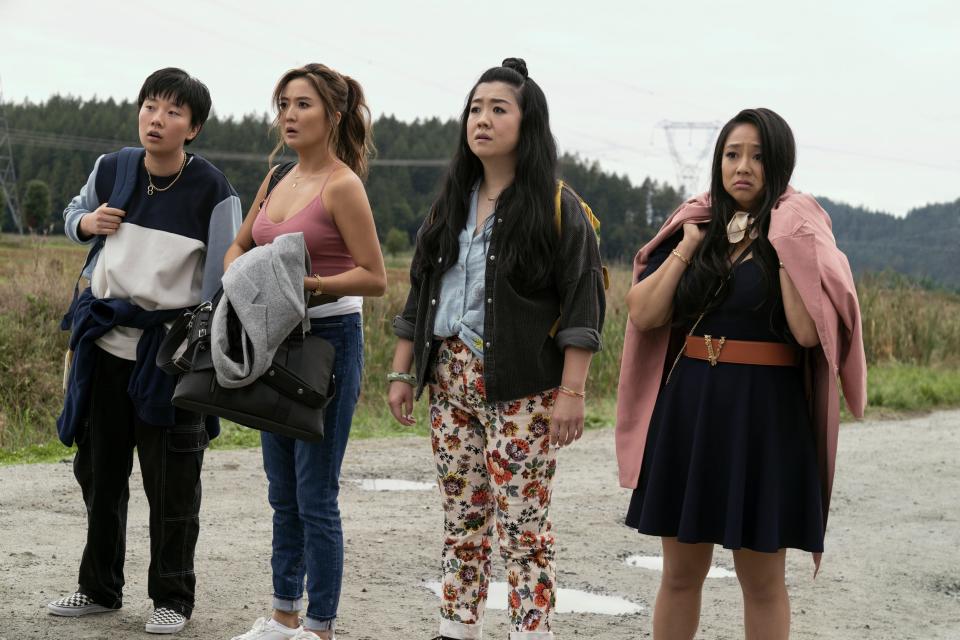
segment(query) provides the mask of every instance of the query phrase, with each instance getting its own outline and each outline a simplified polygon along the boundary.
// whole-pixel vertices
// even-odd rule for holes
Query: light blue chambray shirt
[[[486,253],[495,217],[492,213],[485,221],[480,233],[475,233],[478,213],[478,183],[471,193],[467,221],[459,236],[459,251],[457,263],[448,269],[442,276],[438,303],[433,330],[434,336],[442,338],[458,336],[476,356],[483,359],[483,334],[484,330]]]

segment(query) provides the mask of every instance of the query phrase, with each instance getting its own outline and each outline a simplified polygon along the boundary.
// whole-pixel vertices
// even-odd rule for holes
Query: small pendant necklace
[[[491,197],[491,196],[484,195],[485,199],[490,202],[494,202],[499,198],[502,193],[502,189],[501,192],[500,192],[495,195]]]
[[[156,192],[164,192],[171,188],[177,181],[182,174],[188,157],[184,151],[183,159],[179,171],[172,181],[165,188],[159,188],[153,183],[152,176],[146,166],[146,158],[144,158],[144,167],[148,177],[148,183],[147,192],[148,196],[152,196]]]
[[[329,168],[330,167],[326,167],[322,170],[314,174],[306,175],[301,175],[299,172],[299,164],[297,169],[293,171],[293,177],[292,188],[296,189],[298,185],[298,181],[303,180],[313,179],[317,177],[326,173]]]

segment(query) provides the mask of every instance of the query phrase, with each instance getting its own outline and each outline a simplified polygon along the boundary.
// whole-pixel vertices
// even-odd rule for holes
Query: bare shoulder
[[[343,166],[330,177],[325,189],[323,197],[324,204],[335,221],[339,212],[355,212],[359,209],[370,209],[363,181],[348,167]]]
[[[339,197],[350,197],[355,196],[359,192],[365,192],[363,181],[349,167],[343,166],[335,171],[330,177],[325,190],[334,198]]]

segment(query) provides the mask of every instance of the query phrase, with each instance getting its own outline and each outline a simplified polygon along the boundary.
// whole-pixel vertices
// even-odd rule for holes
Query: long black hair
[[[726,142],[733,129],[742,124],[752,124],[759,131],[764,184],[761,202],[754,214],[754,226],[759,233],[749,249],[761,270],[766,300],[780,301],[780,291],[777,254],[767,238],[772,208],[788,187],[796,162],[796,147],[791,129],[781,116],[769,109],[760,108],[742,110],[721,129],[713,155],[710,194],[712,217],[707,227],[705,237],[680,281],[675,294],[674,306],[676,322],[688,325],[696,320],[730,270],[730,244],[727,238],[726,226],[739,207],[723,186],[722,164]],[[730,287],[726,288],[707,305],[708,311],[718,307],[729,293]]]
[[[521,114],[514,181],[498,196],[496,216],[504,221],[498,224],[498,262],[514,282],[526,288],[536,289],[544,285],[549,277],[558,236],[553,220],[558,158],[556,144],[550,129],[547,102],[542,90],[528,74],[525,62],[517,58],[506,58],[501,66],[490,68],[482,74],[469,93],[461,116],[459,140],[446,174],[440,195],[433,205],[418,240],[418,257],[413,268],[423,275],[436,267],[444,271],[457,263],[459,248],[458,236],[465,225],[468,213],[468,197],[474,185],[483,178],[483,164],[468,146],[467,123],[473,98],[478,85],[490,82],[503,82],[514,87]]]

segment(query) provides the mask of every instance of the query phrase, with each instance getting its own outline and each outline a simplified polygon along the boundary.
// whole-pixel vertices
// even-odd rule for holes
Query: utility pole
[[[4,110],[2,87],[2,82],[0,82],[0,192],[4,197],[5,206],[9,211],[14,224],[19,234],[23,233],[19,210],[20,212],[18,197],[17,180],[11,146],[8,126]],[[0,228],[2,228],[3,215],[0,211]]]
[[[701,171],[700,166],[712,147],[715,135],[723,124],[717,121],[703,122],[688,122],[663,120],[656,127],[662,128],[665,132],[670,152],[675,164],[679,183],[685,197],[691,196],[698,190],[700,183],[699,179]],[[699,150],[693,149],[693,154],[689,153],[689,148],[685,154],[678,147],[675,134],[685,130],[688,134],[687,147],[693,148],[693,136],[695,131],[704,131],[704,139]]]

